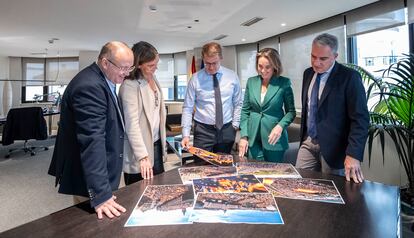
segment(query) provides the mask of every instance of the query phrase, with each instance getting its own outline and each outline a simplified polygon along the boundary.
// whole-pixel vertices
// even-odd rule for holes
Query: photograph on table
[[[223,155],[225,154],[218,154],[214,153],[195,147],[189,146],[191,147],[186,148],[187,151],[192,154],[207,162],[217,166],[232,166],[234,165],[233,156],[229,154]]]
[[[254,193],[252,192],[261,193],[268,193],[268,192],[262,183],[253,175],[242,175],[238,176],[233,176],[212,178],[196,179],[193,180],[194,191],[197,193],[200,192],[223,193]]]
[[[191,185],[148,185],[132,212],[124,227],[141,226],[161,225],[180,224],[187,224],[191,223],[189,220],[194,201],[194,193]]]
[[[271,194],[267,193],[198,193],[194,207],[190,219],[193,222],[208,223],[238,223],[261,224],[284,224],[282,217],[275,201]]]
[[[271,194],[275,197],[304,200],[323,202],[331,203],[346,204],[332,180],[315,179],[305,178],[263,178],[265,179],[260,179],[265,186]]]
[[[238,175],[247,174],[252,174],[259,178],[301,178],[301,176],[292,164],[286,163],[282,163],[260,162],[238,162],[236,165]]]
[[[228,167],[206,166],[196,166],[194,167],[183,167],[178,169],[179,174],[183,184],[192,184],[193,179],[209,178],[213,177],[232,176],[237,175],[237,171],[235,167]]]

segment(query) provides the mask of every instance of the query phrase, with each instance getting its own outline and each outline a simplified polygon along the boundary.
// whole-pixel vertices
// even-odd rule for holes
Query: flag
[[[195,57],[194,55],[192,58],[191,69],[190,73],[190,77],[192,77],[192,75],[196,72]]]
[[[204,67],[204,63],[202,58],[201,63],[200,69],[203,69]]]

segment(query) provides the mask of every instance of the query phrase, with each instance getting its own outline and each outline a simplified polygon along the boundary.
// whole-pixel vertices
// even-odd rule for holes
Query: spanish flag
[[[191,68],[190,75],[190,79],[195,72],[196,72],[195,57],[194,55],[192,58]]]

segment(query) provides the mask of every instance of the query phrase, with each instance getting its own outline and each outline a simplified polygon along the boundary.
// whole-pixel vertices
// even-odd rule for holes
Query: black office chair
[[[46,122],[43,115],[43,111],[41,107],[25,107],[23,108],[13,108],[8,112],[6,122],[3,128],[2,141],[2,145],[9,145],[14,143],[14,140],[24,140],[24,144],[23,148],[10,149],[8,154],[5,155],[5,158],[9,158],[12,152],[17,151],[24,151],[25,153],[30,152],[32,156],[36,154],[36,149],[41,148],[45,150],[49,148],[44,146],[40,147],[29,146],[28,140],[33,139],[39,140],[43,140],[48,139]]]

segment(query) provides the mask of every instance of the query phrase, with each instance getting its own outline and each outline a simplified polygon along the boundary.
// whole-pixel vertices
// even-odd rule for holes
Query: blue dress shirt
[[[186,96],[184,102],[182,116],[182,132],[183,136],[189,136],[192,123],[192,115],[195,108],[194,120],[209,125],[215,125],[215,102],[213,81],[213,77],[203,69],[193,75],[187,86]],[[235,72],[222,66],[221,65],[217,72],[217,76],[219,83],[223,109],[223,123],[225,124],[231,122],[234,127],[239,127],[240,121],[240,114],[242,102],[242,96],[239,78]]]

